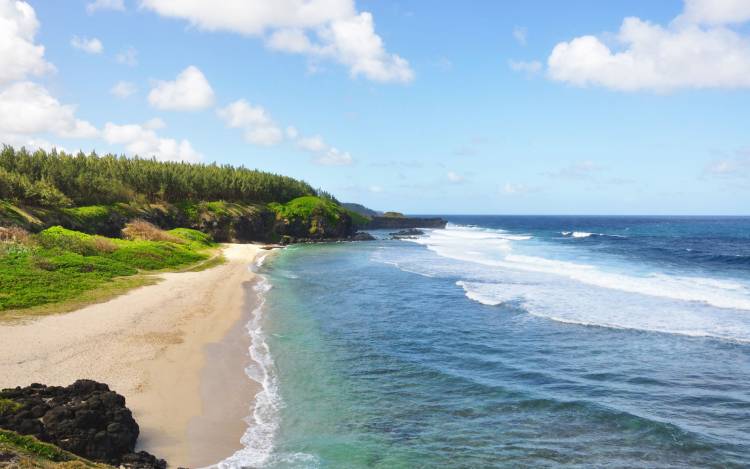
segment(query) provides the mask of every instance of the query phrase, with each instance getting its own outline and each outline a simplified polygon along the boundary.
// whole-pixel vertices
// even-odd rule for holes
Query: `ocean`
[[[258,363],[246,371],[265,386],[251,415],[243,449],[221,465],[276,468],[385,468],[602,467],[625,468],[748,467],[750,463],[750,218],[663,217],[449,216],[446,230],[425,230],[425,235],[411,240],[389,240],[386,232],[373,242],[292,246],[268,257],[259,269],[264,278],[255,288],[263,300],[248,328],[254,340],[251,352]]]

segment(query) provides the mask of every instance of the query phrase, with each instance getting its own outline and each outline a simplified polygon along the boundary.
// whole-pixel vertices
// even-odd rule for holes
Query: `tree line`
[[[313,189],[308,183],[290,177],[228,165],[167,162],[135,157],[78,153],[74,155],[54,150],[50,151],[38,150],[30,152],[23,148],[18,150],[6,145],[0,152],[0,198],[26,204],[50,207],[77,206],[137,201],[142,202],[176,202],[192,200],[222,200],[230,202],[251,203],[286,202],[300,196],[315,195],[336,200],[330,194]]]

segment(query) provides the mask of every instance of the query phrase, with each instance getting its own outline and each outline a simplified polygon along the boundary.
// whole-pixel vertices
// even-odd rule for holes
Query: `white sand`
[[[245,304],[245,288],[255,277],[248,267],[260,250],[258,245],[232,244],[223,247],[227,263],[202,272],[168,273],[158,275],[163,279],[158,284],[139,288],[104,303],[91,305],[70,313],[36,318],[20,324],[0,323],[0,388],[22,386],[35,382],[53,385],[68,385],[80,378],[88,378],[107,383],[114,390],[124,395],[141,429],[138,447],[167,460],[172,467],[218,462],[240,446],[239,440],[244,430],[242,421],[258,388],[245,379],[242,370],[247,358],[234,356],[223,365],[224,373],[209,372],[214,366],[206,367],[207,345],[231,342],[223,350],[239,353],[248,349],[240,325],[251,307]],[[213,435],[222,445],[213,447],[202,438],[199,430],[188,431],[191,420],[198,421],[205,415],[213,416]],[[218,398],[210,389],[220,389],[225,395],[238,396],[232,400]],[[220,358],[213,352],[212,361]]]

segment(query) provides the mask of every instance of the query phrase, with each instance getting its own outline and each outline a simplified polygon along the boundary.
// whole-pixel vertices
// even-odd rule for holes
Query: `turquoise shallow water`
[[[291,247],[269,260],[262,269],[272,289],[266,293],[260,327],[268,349],[269,398],[261,417],[269,438],[255,447],[252,465],[262,467],[386,468],[406,467],[747,467],[750,462],[750,347],[748,343],[747,272],[734,258],[745,249],[747,221],[711,231],[704,226],[669,228],[664,225],[623,227],[579,225],[570,220],[542,221],[521,227],[504,218],[457,221],[447,230],[415,240]],[[655,238],[632,241],[630,250],[620,242],[584,235],[594,230]],[[722,250],[714,239],[700,262],[679,243],[699,247],[699,237],[720,238],[726,247]],[[660,244],[685,258],[659,257],[651,251]]]

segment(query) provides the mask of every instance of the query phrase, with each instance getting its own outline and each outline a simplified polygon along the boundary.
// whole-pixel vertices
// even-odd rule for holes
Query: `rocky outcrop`
[[[425,234],[425,232],[419,229],[415,228],[408,228],[410,229],[402,230],[397,232],[389,233],[392,239],[414,239]]]
[[[299,244],[341,242],[370,241],[376,240],[377,239],[367,232],[357,232],[354,234],[349,236],[333,238],[319,238],[301,237],[283,236],[278,245],[271,245],[271,248],[278,247],[283,247],[292,244]]]
[[[125,398],[113,391],[105,384],[89,380],[80,380],[67,387],[49,386],[34,384],[24,388],[5,389],[0,392],[0,399],[5,405],[0,406],[0,428],[11,430],[23,435],[31,435],[42,441],[50,443],[84,458],[113,465],[123,465],[130,468],[164,469],[167,463],[145,452],[133,452],[140,429],[125,404]]]
[[[351,238],[352,241],[373,241],[377,239],[369,233],[365,232],[356,232]]]
[[[372,217],[371,221],[363,228],[370,229],[397,229],[399,230],[413,228],[446,228],[447,220],[438,217],[432,218],[410,217]]]

